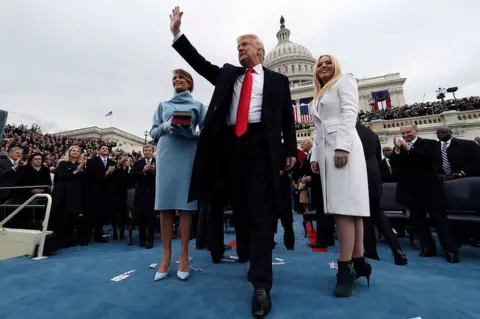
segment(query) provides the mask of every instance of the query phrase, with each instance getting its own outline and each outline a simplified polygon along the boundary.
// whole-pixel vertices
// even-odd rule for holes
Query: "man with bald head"
[[[294,167],[296,160],[296,135],[288,77],[271,71],[261,66],[266,52],[262,42],[256,35],[249,34],[238,37],[236,43],[240,67],[227,63],[220,67],[209,62],[196,50],[180,29],[183,14],[177,6],[170,16],[170,29],[174,39],[173,47],[193,69],[211,83],[215,88],[205,119],[205,123],[200,135],[193,168],[190,187],[189,200],[198,200],[201,205],[232,205],[234,217],[237,243],[237,252],[240,263],[250,261],[248,277],[254,288],[254,295],[252,303],[252,313],[255,318],[265,318],[271,310],[270,290],[272,286],[272,245],[274,233],[274,226],[281,208],[276,206],[280,201],[280,173],[289,171]],[[220,262],[220,258],[212,258],[214,263]]]
[[[427,257],[436,256],[436,249],[426,217],[427,212],[435,227],[447,261],[453,263],[459,262],[458,252],[445,211],[445,197],[443,183],[438,174],[437,159],[437,144],[436,140],[418,138],[418,129],[414,123],[401,125],[401,132],[402,138],[394,137],[394,151],[391,158],[391,164],[398,172],[397,192],[396,196],[399,203],[410,210],[410,219],[418,235],[421,247],[420,257]]]

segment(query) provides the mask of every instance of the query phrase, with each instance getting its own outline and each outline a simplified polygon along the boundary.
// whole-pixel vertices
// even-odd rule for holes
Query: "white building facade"
[[[293,104],[297,122],[301,121],[300,105],[312,102],[314,92],[313,75],[316,60],[307,48],[290,40],[290,30],[285,27],[285,20],[282,15],[280,22],[280,29],[277,33],[278,44],[266,56],[263,64],[267,68],[285,75],[289,78]],[[441,114],[414,118],[391,120],[381,120],[364,123],[378,134],[383,146],[393,144],[393,137],[400,135],[400,126],[404,123],[412,122],[418,125],[419,135],[426,138],[437,139],[435,132],[440,125],[450,125],[456,137],[472,140],[480,134],[480,111],[474,111],[460,112],[450,111]],[[403,86],[407,79],[403,77],[398,72],[374,77],[357,79],[359,90],[359,110],[370,111],[376,107],[379,109],[387,107],[387,100],[375,102],[374,97],[379,95],[388,96],[391,107],[406,106]],[[308,137],[313,139],[315,135],[313,127],[297,130],[297,142],[300,143],[301,139]]]
[[[117,146],[114,150],[120,149],[126,152],[131,152],[135,151],[137,152],[142,151],[143,146],[145,143],[145,139],[126,132],[114,127],[104,128],[104,129],[94,126],[95,127],[90,127],[55,133],[55,135],[80,138],[84,137],[93,138],[99,138],[103,140],[109,140],[117,142]]]

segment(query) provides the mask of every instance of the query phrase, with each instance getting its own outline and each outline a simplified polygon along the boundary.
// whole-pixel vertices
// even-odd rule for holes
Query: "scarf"
[[[189,103],[194,101],[192,96],[190,92],[189,91],[185,91],[185,92],[178,93],[174,93],[176,94],[168,101],[174,104],[179,103]]]

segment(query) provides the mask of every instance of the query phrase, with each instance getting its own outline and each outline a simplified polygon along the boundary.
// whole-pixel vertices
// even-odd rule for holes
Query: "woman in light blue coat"
[[[163,279],[168,276],[172,253],[171,246],[174,217],[177,210],[180,215],[181,249],[177,277],[185,281],[189,275],[188,246],[191,235],[192,214],[197,210],[197,202],[188,202],[188,194],[192,169],[199,133],[203,126],[206,110],[202,103],[194,100],[191,94],[195,85],[192,76],[184,70],[179,69],[173,71],[173,87],[176,94],[168,101],[160,103],[155,113],[150,135],[157,144],[156,155],[156,185],[155,210],[160,211],[161,235],[163,247],[163,254],[162,261],[154,277],[155,281]],[[190,128],[172,125],[173,113],[177,111],[188,112],[192,115]]]

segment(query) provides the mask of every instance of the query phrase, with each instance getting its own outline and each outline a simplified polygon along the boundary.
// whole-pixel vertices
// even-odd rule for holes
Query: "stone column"
[[[296,108],[297,118],[297,122],[300,122],[301,120],[300,104],[300,99],[299,99],[295,101],[296,105],[296,106],[295,110]]]

